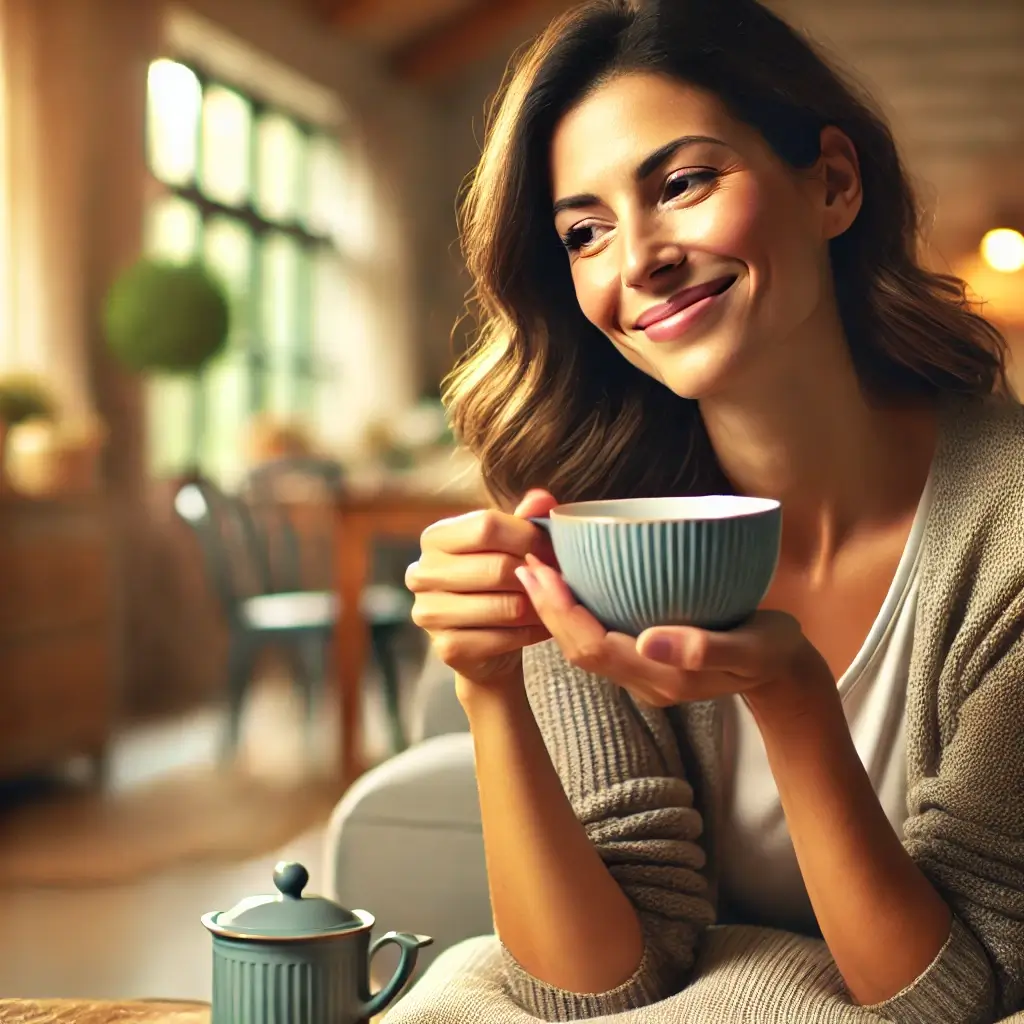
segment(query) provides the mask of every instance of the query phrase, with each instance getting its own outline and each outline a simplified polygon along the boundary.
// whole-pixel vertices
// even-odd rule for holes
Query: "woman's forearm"
[[[906,851],[883,812],[852,741],[837,692],[804,692],[783,687],[748,701],[763,738],[804,881],[823,936],[853,998],[863,1006],[886,1000],[912,983],[936,957],[949,935],[952,920],[949,908]]]
[[[633,976],[643,956],[643,938],[637,913],[602,861],[575,814],[549,756],[522,685],[490,689],[458,679],[459,694],[470,723],[473,737],[488,879],[496,928],[501,940],[523,968],[544,983],[578,993],[602,993],[614,988]]]

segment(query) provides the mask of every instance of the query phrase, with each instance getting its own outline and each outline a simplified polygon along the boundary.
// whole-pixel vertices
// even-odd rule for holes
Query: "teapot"
[[[385,1009],[401,991],[415,969],[419,949],[434,941],[427,936],[389,931],[370,944],[374,916],[362,910],[347,910],[325,897],[302,895],[310,876],[301,864],[281,861],[276,865],[273,878],[277,894],[245,898],[228,912],[215,911],[202,916],[202,924],[213,934],[213,985],[211,1024],[362,1024]],[[393,976],[377,993],[369,993],[369,966],[378,949],[392,943],[400,946],[400,958]]]

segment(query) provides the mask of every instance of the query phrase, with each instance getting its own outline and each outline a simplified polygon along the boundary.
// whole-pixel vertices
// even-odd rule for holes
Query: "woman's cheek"
[[[763,203],[756,187],[737,188],[724,186],[705,202],[681,212],[686,224],[686,243],[696,250],[727,259],[735,259],[746,262],[750,255],[763,247],[763,235],[767,233]]]
[[[586,260],[578,260],[573,270],[573,277],[578,303],[583,314],[593,325],[606,334],[611,334],[616,329],[620,291],[620,283],[616,274],[610,269],[612,260],[602,258],[607,254],[603,253]]]

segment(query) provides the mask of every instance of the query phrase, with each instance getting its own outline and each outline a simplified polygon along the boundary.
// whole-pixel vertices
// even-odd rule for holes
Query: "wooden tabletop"
[[[5,1024],[132,1024],[139,1021],[148,1024],[209,1024],[210,1010],[208,1003],[154,1000],[138,1001],[44,1000],[0,999],[0,1023]]]
[[[210,1024],[210,1004],[197,1002],[158,1000],[132,1001],[99,1001],[59,999],[45,1000],[0,999],[0,1024],[136,1024]],[[383,1021],[383,1015],[373,1018],[372,1024]]]

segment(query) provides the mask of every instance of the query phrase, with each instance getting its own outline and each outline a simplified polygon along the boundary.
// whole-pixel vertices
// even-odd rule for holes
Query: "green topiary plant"
[[[56,404],[50,390],[40,378],[26,373],[0,375],[0,422],[12,426],[32,418],[51,418],[56,410]]]
[[[196,471],[202,446],[203,408],[200,382],[202,370],[227,344],[230,328],[230,309],[226,291],[216,277],[201,263],[180,264],[145,257],[123,273],[116,281],[108,294],[105,310],[105,327],[108,344],[113,354],[129,369],[138,372],[185,374],[192,376],[193,414],[191,448],[192,468]]]
[[[130,369],[150,372],[195,373],[223,349],[228,339],[230,316],[227,295],[218,280],[200,263],[178,264],[144,258],[123,273],[114,284],[108,296],[105,313],[106,332],[111,351]]]

